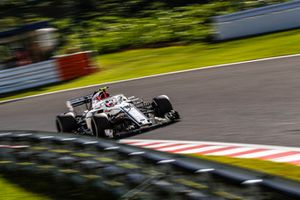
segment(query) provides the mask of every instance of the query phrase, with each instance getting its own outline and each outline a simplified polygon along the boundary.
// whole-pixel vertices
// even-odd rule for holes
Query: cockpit
[[[115,95],[113,96],[99,101],[96,97],[94,98],[93,96],[92,100],[93,104],[93,108],[108,107],[113,107],[120,104],[128,99],[122,94],[118,94],[120,95]]]

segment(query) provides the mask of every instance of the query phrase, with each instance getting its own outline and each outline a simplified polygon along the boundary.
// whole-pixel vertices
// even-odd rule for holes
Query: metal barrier
[[[300,1],[292,1],[290,2],[282,3],[244,11],[237,12],[232,14],[214,17],[214,24],[217,34],[215,39],[222,40],[229,39],[248,36],[277,31],[290,29],[300,27]]]
[[[19,67],[0,71],[0,94],[11,92],[19,90],[26,89],[43,85],[58,82],[60,81],[59,73],[58,72],[54,60],[48,60],[50,61],[41,62],[24,66]]]
[[[36,87],[59,82],[76,78],[94,72],[96,68],[92,64],[89,56],[91,52],[80,52],[74,54],[57,56],[50,60],[42,62],[32,64],[4,70],[0,70],[0,94],[3,94]]]
[[[180,199],[227,200],[231,199],[260,200],[300,199],[300,183],[287,180],[277,177],[200,159],[195,159],[178,155],[168,154],[117,143],[113,141],[88,137],[54,133],[47,133],[28,131],[1,131],[0,136],[0,175],[36,191],[41,191],[56,199],[105,199]],[[31,177],[29,182],[27,177]]]

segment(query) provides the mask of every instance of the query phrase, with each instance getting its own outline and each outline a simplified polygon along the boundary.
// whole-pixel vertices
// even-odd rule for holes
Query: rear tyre
[[[111,129],[111,126],[108,117],[105,113],[98,113],[100,114],[95,114],[92,118],[91,124],[92,128],[92,132],[94,136],[99,137],[106,137],[105,130],[107,129]]]
[[[153,99],[153,104],[155,116],[160,117],[164,117],[166,113],[167,113],[174,109],[173,108],[171,103],[167,95],[161,95],[154,98]]]
[[[71,133],[77,130],[78,129],[78,125],[76,120],[73,114],[68,113],[66,114],[62,114],[57,116],[56,119],[56,127],[58,132],[62,132]]]

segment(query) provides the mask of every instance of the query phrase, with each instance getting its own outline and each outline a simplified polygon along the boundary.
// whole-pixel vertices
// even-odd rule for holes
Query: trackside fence
[[[216,32],[216,40],[223,40],[254,35],[271,32],[285,30],[300,27],[300,1],[289,1],[289,2],[267,6],[259,8],[242,11],[231,14],[219,16],[213,18]]]
[[[0,70],[0,94],[3,94],[36,87],[68,80],[72,79],[92,73],[96,69],[93,65],[90,59],[90,52],[81,52],[73,54],[64,55],[52,58],[51,60],[46,61],[18,67],[4,70]]]
[[[60,80],[59,74],[56,68],[55,62],[52,60],[41,62],[37,63],[16,68],[9,69],[0,71],[0,92],[1,94],[29,88],[57,82],[61,81]]]

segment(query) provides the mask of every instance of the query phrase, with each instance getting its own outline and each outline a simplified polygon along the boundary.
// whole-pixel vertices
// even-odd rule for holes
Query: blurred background
[[[237,0],[229,1],[213,0],[209,1],[199,0],[171,0],[167,1],[129,0],[125,1],[115,0],[69,0],[65,1],[51,0],[1,0],[0,5],[0,67],[1,71],[0,92],[0,99],[2,100],[59,90],[155,74],[213,65],[298,53],[300,49],[297,44],[300,37],[298,29],[299,25],[300,1],[272,0]],[[19,70],[11,70],[21,66],[28,66]]]
[[[48,59],[51,55],[56,55],[84,50],[91,50],[99,54],[114,52],[129,49],[145,47],[156,47],[187,44],[198,42],[211,42],[214,37],[215,31],[212,27],[211,20],[213,16],[221,15],[282,2],[285,0],[262,0],[258,1],[240,0],[227,1],[181,0],[159,1],[137,0],[119,1],[121,0],[105,0],[101,1],[91,0],[68,0],[64,1],[52,0],[1,0],[0,5],[0,45],[0,61],[2,68],[8,68]]]

